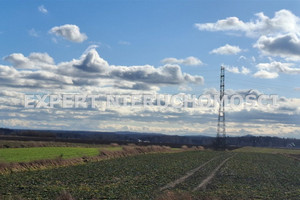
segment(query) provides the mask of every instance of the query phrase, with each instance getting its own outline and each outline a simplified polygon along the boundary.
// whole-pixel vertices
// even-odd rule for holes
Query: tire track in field
[[[211,174],[202,181],[198,186],[193,189],[193,191],[196,191],[203,188],[204,190],[206,187],[214,177],[220,168],[230,159],[234,156],[236,155],[233,155],[229,157],[224,160],[213,170]]]
[[[284,154],[286,153],[282,154],[278,154],[280,155],[284,155],[284,156],[295,160],[300,161],[300,156],[298,155],[299,156],[298,158],[296,153],[296,155],[288,154]]]
[[[217,156],[209,160],[203,164],[198,167],[191,170],[186,173],[187,174],[177,179],[176,180],[169,183],[163,187],[160,188],[160,191],[162,191],[166,189],[174,188],[177,185],[183,182],[188,178],[205,166],[220,156]]]

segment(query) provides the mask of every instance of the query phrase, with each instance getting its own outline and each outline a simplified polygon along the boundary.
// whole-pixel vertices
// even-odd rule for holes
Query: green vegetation
[[[86,156],[94,156],[99,154],[99,150],[108,150],[112,151],[117,150],[121,150],[121,147],[110,147],[96,148],[76,147],[35,147],[31,148],[10,148],[0,149],[0,162],[26,162],[45,159],[53,159],[59,157],[64,158],[62,159],[71,158]]]
[[[180,199],[271,199],[300,199],[300,162],[277,152],[282,153],[283,149],[273,150],[269,152],[263,148],[243,148],[232,152],[212,151],[192,151],[168,153],[161,153],[132,156],[95,162],[88,162],[87,164],[42,170],[29,171],[0,175],[0,198],[6,199],[55,199],[63,191],[67,191],[76,199]],[[204,187],[197,187],[210,177],[211,178]],[[164,187],[180,179],[182,180],[171,187]],[[189,172],[190,176],[181,179]],[[113,150],[120,147],[112,147]],[[161,187],[167,189],[161,191]],[[225,160],[224,165],[220,165]],[[242,152],[247,150],[251,152]]]
[[[233,159],[229,160],[226,164],[220,171],[213,181],[209,186],[206,191],[198,194],[203,196],[216,197],[223,199],[295,199],[300,199],[300,162],[286,157],[282,155],[255,153],[238,153]]]
[[[11,196],[15,199],[18,195],[23,198],[38,199],[55,199],[64,189],[77,199],[98,199],[102,198],[141,199],[151,199],[154,194],[158,193],[158,188],[179,177],[187,171],[194,168],[215,156],[222,153],[218,152],[182,152],[180,153],[162,153],[141,155],[90,163],[83,165],[36,171],[15,173],[8,175],[4,175],[0,176],[0,182],[1,194],[5,197]]]
[[[242,147],[244,148],[240,148],[233,151],[238,152],[245,152],[262,153],[271,153],[276,154],[274,153],[287,154],[300,154],[300,149],[293,149],[277,148],[272,148],[256,147]]]

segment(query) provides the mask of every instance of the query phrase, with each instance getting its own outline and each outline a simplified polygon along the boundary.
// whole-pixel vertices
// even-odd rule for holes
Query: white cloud
[[[256,65],[259,71],[257,71],[254,75],[254,77],[262,78],[271,79],[277,78],[279,75],[279,73],[288,74],[300,74],[300,68],[291,67],[295,64],[291,63],[285,63],[273,61],[274,62],[268,63],[260,63]]]
[[[44,14],[47,14],[48,12],[48,10],[46,9],[44,5],[42,5],[38,7],[38,11]]]
[[[273,79],[278,77],[279,76],[277,72],[271,72],[264,70],[260,70],[253,75],[253,76],[257,78],[268,79]]]
[[[228,55],[235,55],[242,51],[238,46],[232,46],[228,44],[224,45],[226,46],[222,46],[218,48],[214,49],[209,53],[213,54]]]
[[[0,123],[9,126],[21,126],[31,128],[51,128],[55,127],[69,129],[102,129],[109,126],[118,131],[118,127],[124,127],[131,130],[155,132],[176,133],[204,132],[211,129],[215,135],[214,127],[217,110],[210,109],[205,110],[201,108],[191,109],[182,109],[167,108],[163,110],[154,107],[146,108],[118,108],[104,111],[94,110],[55,110],[25,110],[21,104],[22,94],[30,91],[34,93],[68,91],[79,91],[79,92],[108,94],[112,92],[122,92],[128,94],[140,92],[158,92],[160,86],[178,86],[179,90],[187,91],[191,89],[189,84],[200,84],[204,81],[203,77],[182,72],[180,65],[199,65],[203,64],[198,58],[190,57],[182,59],[172,58],[167,58],[162,61],[165,65],[156,67],[150,65],[132,66],[119,66],[113,65],[100,56],[96,50],[96,46],[91,46],[81,57],[56,64],[53,58],[46,53],[33,53],[26,55],[15,53],[5,57],[6,61],[10,62],[11,66],[0,65],[0,111]],[[262,14],[258,14],[258,20],[253,22],[246,22],[233,18],[224,23],[229,31],[235,30],[244,32],[249,36],[256,36],[260,34],[266,34],[267,39],[274,39],[268,42],[261,40],[259,44],[263,44],[261,51],[286,58],[299,55],[294,53],[299,41],[297,34],[299,33],[293,25],[298,24],[292,19],[289,11],[284,10],[277,13],[274,18],[270,19]],[[281,102],[279,108],[259,107],[248,110],[242,108],[237,111],[229,110],[232,122],[228,124],[228,128],[231,133],[238,133],[241,129],[256,133],[276,131],[270,134],[283,134],[299,129],[299,100],[293,102],[287,99],[285,104]],[[277,78],[280,73],[293,74],[300,74],[300,69],[293,67],[292,63],[269,62],[256,65],[259,71],[255,73],[253,77],[264,78]],[[67,32],[63,26],[57,28],[51,33],[75,42],[81,42],[87,39],[86,35],[81,33],[78,27],[77,32],[70,28]],[[250,70],[245,67],[228,67],[227,71],[240,74],[249,74]],[[225,91],[231,95],[237,93],[258,95],[259,91]],[[276,45],[281,37],[286,37],[285,44],[276,50]],[[238,24],[235,28],[230,22]],[[270,35],[276,32],[282,35]],[[286,30],[284,26],[291,26]],[[279,18],[284,21],[279,23]],[[265,26],[271,26],[270,30]],[[299,91],[299,87],[294,89]]]
[[[215,122],[218,109],[204,109],[203,107],[182,109],[178,109],[170,107],[160,108],[154,105],[147,107],[138,106],[134,107],[119,107],[107,109],[98,108],[93,110],[89,109],[63,109],[58,107],[51,109],[25,109],[20,100],[23,99],[24,89],[21,93],[8,90],[0,92],[0,123],[7,127],[35,128],[37,129],[41,128],[50,129],[54,127],[57,129],[65,129],[74,130],[79,129],[109,131],[117,131],[127,129],[132,131],[149,132],[157,132],[169,134],[200,134],[202,133],[215,135]],[[255,134],[260,134],[284,136],[289,133],[294,131],[299,130],[299,107],[300,99],[292,99],[286,98],[286,101],[278,101],[279,107],[258,106],[247,109],[242,106],[237,110],[229,109],[227,111],[230,115],[231,120],[227,125],[228,134],[240,135],[240,129],[244,129]],[[226,94],[230,96],[240,93],[243,97],[249,94],[257,96],[263,94],[256,90],[226,90]],[[211,89],[214,95],[217,91],[216,89]],[[108,94],[112,91],[107,91]]]
[[[244,56],[240,56],[238,60],[246,60],[248,59]]]
[[[20,71],[11,66],[6,66],[0,65],[0,82],[1,86],[7,89],[10,88],[23,88],[24,90],[35,91],[39,88],[46,88],[53,89],[62,88],[62,86],[68,85],[72,85],[73,83],[71,78],[66,76],[60,75],[50,71],[40,70],[33,69],[32,71],[30,70],[24,70]]]
[[[131,45],[131,43],[130,42],[121,40],[121,41],[118,42],[118,44],[123,45]]]
[[[181,91],[185,92],[194,90],[190,87],[185,85],[183,85],[179,87],[178,90]]]
[[[194,25],[200,30],[211,31],[222,31],[238,33],[245,33],[246,36],[250,37],[254,37],[258,38],[257,42],[252,47],[259,49],[263,56],[264,55],[269,56],[270,61],[274,60],[272,57],[278,56],[288,61],[300,61],[300,18],[288,10],[283,9],[276,12],[273,18],[268,17],[261,12],[256,14],[256,19],[245,22],[236,17],[231,17],[224,19],[219,20],[214,23],[199,23]],[[226,47],[222,48],[215,49],[210,53],[231,54],[226,51]],[[270,74],[263,71],[258,73],[261,77],[276,77],[275,73]],[[255,62],[255,59],[252,61]]]
[[[251,71],[247,68],[243,66],[242,65],[241,73],[245,75],[249,74]]]
[[[91,48],[82,55],[80,60],[78,62],[74,63],[73,67],[74,67],[86,72],[105,72],[106,70],[109,66],[108,62],[101,58],[97,52],[94,48]]]
[[[48,69],[48,70],[53,68],[54,62],[53,58],[48,55],[47,53],[39,53],[33,52],[35,53],[32,53],[27,57],[20,53],[14,53],[8,56],[4,57],[4,60],[10,62],[14,65],[15,68],[20,69],[39,69],[44,68]]]
[[[273,61],[275,62],[267,63],[259,63],[256,67],[260,70],[266,70],[272,72],[282,73],[287,74],[300,74],[300,68],[296,68],[290,67],[294,65],[293,63],[285,63],[279,62]]]
[[[29,30],[28,33],[30,36],[34,37],[38,37],[39,36],[37,32],[37,31],[33,28]]]
[[[255,47],[259,49],[263,54],[268,55],[275,56],[279,56],[288,60],[300,60],[300,40],[296,34],[290,34],[286,35],[281,35],[273,37],[263,36],[260,37],[254,46]]]
[[[79,43],[84,41],[87,39],[87,35],[85,33],[81,33],[79,27],[75,25],[70,24],[66,24],[61,26],[57,26],[53,27],[49,32],[52,34],[56,34],[54,35],[59,36],[63,37],[63,38],[73,42],[77,42]]]
[[[251,71],[247,68],[243,66],[242,66],[240,70],[238,67],[234,67],[228,66],[225,65],[225,67],[226,71],[237,74],[241,74],[246,75],[250,73]]]
[[[191,83],[200,84],[204,81],[203,77],[190,75],[191,74],[182,73],[181,68],[177,65],[167,64],[158,68],[156,68],[150,65],[136,66],[121,66],[109,65],[108,62],[101,58],[96,50],[92,48],[85,54],[83,54],[79,60],[73,59],[72,61],[59,64],[58,69],[61,74],[77,77],[101,78],[108,79],[117,79],[135,82],[140,83],[145,83],[153,85],[170,85],[186,83]]]
[[[237,67],[231,67],[227,66],[226,69],[226,71],[237,74],[240,73],[239,70],[239,68]]]
[[[75,90],[81,87],[94,87],[93,90],[100,86],[109,90],[109,88],[117,88],[121,90],[151,90],[158,91],[160,86],[172,85],[195,84],[203,84],[204,80],[202,76],[188,74],[182,72],[180,66],[172,64],[167,64],[156,68],[150,65],[134,66],[121,66],[111,65],[100,56],[95,48],[98,46],[92,45],[87,49],[79,59],[74,59],[70,61],[55,64],[54,60],[46,53],[32,53],[27,57],[20,53],[15,53],[3,58],[14,66],[4,66],[0,65],[0,83],[2,86],[15,88],[19,87],[31,89],[42,88],[52,88],[53,90],[67,87]]]
[[[149,83],[147,84],[177,85],[185,83],[203,84],[204,80],[203,77],[190,75],[191,74],[182,73],[180,66],[167,64],[158,68],[154,68],[154,67],[149,65],[124,67],[122,66],[111,66],[112,69],[109,74],[113,77],[118,78],[125,80],[138,82]]]
[[[174,58],[172,57],[163,59],[161,62],[165,64],[176,64],[190,66],[198,66],[203,64],[201,60],[195,57],[191,56],[189,57],[188,57],[184,59],[180,59]]]
[[[38,53],[34,52],[30,54],[28,58],[32,61],[35,62],[50,64],[54,64],[54,59],[46,53]]]
[[[266,16],[262,12],[255,14],[257,18],[248,22],[244,22],[237,17],[229,17],[225,19],[221,19],[214,23],[203,23],[198,23],[194,25],[200,30],[211,31],[224,31],[243,32],[250,37],[257,37],[261,35],[267,35],[271,34],[272,35],[277,34],[292,33],[299,34],[300,30],[300,18],[296,16],[289,10],[282,9],[276,12],[274,17],[270,18]]]

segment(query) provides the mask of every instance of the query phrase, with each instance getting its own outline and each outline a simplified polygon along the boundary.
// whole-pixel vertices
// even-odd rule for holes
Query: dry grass
[[[154,152],[166,152],[170,150],[171,149],[164,146],[150,145],[152,146],[135,146],[131,145],[133,146],[123,146],[122,151],[100,151],[100,155],[99,156],[110,158],[123,157],[127,156],[132,155],[144,154]]]
[[[60,195],[55,199],[58,200],[75,200],[71,195],[71,194],[67,192],[64,190],[63,190]]]
[[[183,191],[168,191],[170,190],[166,191],[157,197],[155,200],[221,200],[221,198],[215,197],[203,196],[195,195],[191,195],[190,193]]]
[[[300,161],[300,154],[282,154],[284,155],[295,160]]]
[[[184,149],[188,149],[188,146],[184,145],[182,145],[181,148]]]
[[[192,197],[189,193],[185,192],[179,192],[167,191],[161,195],[157,198],[155,199],[158,200],[191,200],[196,199]]]
[[[111,143],[110,146],[115,147],[121,146],[117,143]]]
[[[202,146],[197,146],[197,149],[199,150],[203,150],[206,149]]]

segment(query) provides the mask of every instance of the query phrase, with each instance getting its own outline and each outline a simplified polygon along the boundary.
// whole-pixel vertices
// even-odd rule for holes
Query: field
[[[70,195],[76,199],[300,199],[300,162],[285,155],[275,153],[267,149],[244,148],[227,152],[206,150],[202,151],[191,151],[168,153],[162,153],[139,155],[93,162],[81,165],[63,167],[51,169],[17,172],[0,176],[0,199],[15,199],[19,198],[28,199],[54,199],[60,196],[66,196]],[[289,150],[279,149],[280,153],[290,154]]]
[[[240,148],[233,151],[238,152],[248,152],[261,153],[265,153],[282,154],[300,154],[300,149],[291,149],[275,148],[270,148],[254,147],[243,147],[245,148]]]
[[[47,159],[53,159],[59,157],[66,158],[70,158],[84,156],[93,156],[98,154],[99,150],[96,148],[91,148],[69,147],[35,147],[33,148],[16,148],[0,149],[0,161],[3,162],[27,162],[36,160]]]
[[[121,149],[121,147],[99,148],[74,147],[34,147],[32,148],[14,148],[0,149],[0,162],[26,162],[45,159],[53,159],[59,157],[63,158],[63,159],[80,157],[85,156],[94,156],[99,154],[100,150],[110,150],[112,151]]]
[[[219,173],[209,187],[205,192],[205,195],[220,197],[227,199],[300,199],[300,164],[299,162],[281,155],[256,153],[238,153],[233,159],[229,160],[226,166],[221,169]]]
[[[109,145],[98,144],[94,144],[76,143],[65,142],[51,141],[28,141],[10,140],[1,140],[1,136],[0,138],[0,148],[16,148],[35,147],[92,147],[96,148],[100,147],[106,147]]]

